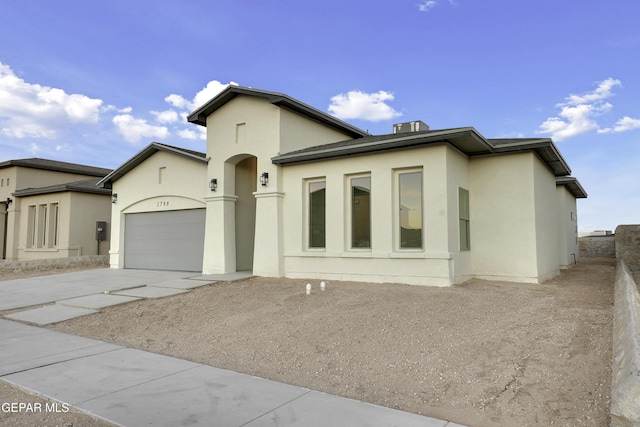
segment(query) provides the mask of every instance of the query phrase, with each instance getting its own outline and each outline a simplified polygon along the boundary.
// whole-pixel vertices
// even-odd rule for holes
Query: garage
[[[132,269],[145,269],[202,272],[204,246],[205,218],[205,209],[184,210],[125,214],[124,259],[124,267]]]

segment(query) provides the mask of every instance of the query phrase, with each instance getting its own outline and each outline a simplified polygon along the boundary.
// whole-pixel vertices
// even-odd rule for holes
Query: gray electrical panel
[[[106,221],[97,221],[96,224],[96,240],[101,241],[106,240],[107,238],[107,225]]]

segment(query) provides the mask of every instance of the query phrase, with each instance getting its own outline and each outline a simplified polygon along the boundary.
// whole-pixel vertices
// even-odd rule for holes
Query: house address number
[[[157,207],[165,207],[169,206],[169,201],[158,201],[157,203]]]

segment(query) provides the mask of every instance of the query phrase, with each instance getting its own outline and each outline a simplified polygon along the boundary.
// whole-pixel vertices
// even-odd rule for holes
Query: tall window
[[[49,247],[57,247],[58,243],[59,214],[59,203],[52,203],[50,206],[50,216],[49,220],[50,226],[49,225],[50,232],[50,236],[48,242]]]
[[[37,206],[33,205],[28,207],[28,222],[27,243],[27,247],[30,248],[36,247],[36,207]]]
[[[399,173],[399,214],[400,236],[400,248],[423,248],[423,240],[422,189],[422,171]]]
[[[309,248],[325,248],[326,208],[326,181],[313,181],[308,183],[309,199],[309,237]]]
[[[460,250],[470,250],[470,227],[469,198],[469,194],[468,190],[459,187],[459,224],[460,246]]]
[[[371,248],[371,176],[351,178],[351,229],[352,233],[351,246],[354,248]]]

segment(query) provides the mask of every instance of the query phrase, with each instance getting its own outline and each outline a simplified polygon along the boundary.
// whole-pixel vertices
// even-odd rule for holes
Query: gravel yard
[[[473,426],[512,425],[608,426],[611,372],[612,307],[615,259],[584,259],[576,266],[542,285],[476,281],[446,288],[330,281],[322,293],[316,280],[311,296],[304,295],[304,280],[256,278],[234,283],[219,283],[168,298],[139,301],[105,309],[100,313],[56,324],[54,329],[211,365]]]

